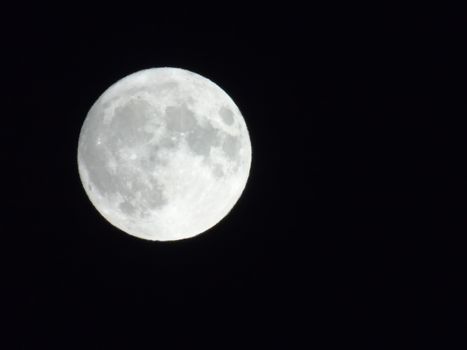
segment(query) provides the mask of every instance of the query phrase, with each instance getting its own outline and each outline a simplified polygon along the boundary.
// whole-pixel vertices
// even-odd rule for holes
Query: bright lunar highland
[[[244,119],[235,103],[221,88],[211,81],[193,72],[176,68],[154,68],[140,71],[125,77],[114,84],[102,94],[90,109],[80,132],[78,150],[78,169],[83,186],[92,204],[110,223],[129,234],[143,239],[164,241],[184,239],[195,236],[211,228],[229,213],[243,192],[249,175],[252,153],[249,135]]]

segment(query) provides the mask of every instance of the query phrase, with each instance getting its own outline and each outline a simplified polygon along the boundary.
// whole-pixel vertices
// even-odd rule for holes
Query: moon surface
[[[195,73],[180,68],[152,68],[128,75],[111,86],[101,95],[88,112],[80,133],[77,158],[79,173],[84,189],[93,205],[111,224],[129,234],[143,239],[165,241],[184,239],[198,235],[212,227],[228,214],[240,197],[246,185],[250,170],[252,153],[249,135],[244,119],[235,103],[221,88],[211,81]]]

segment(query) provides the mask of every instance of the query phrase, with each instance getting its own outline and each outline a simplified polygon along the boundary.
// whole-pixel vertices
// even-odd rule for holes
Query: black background
[[[386,346],[413,347],[427,341],[445,345],[452,340],[448,332],[465,329],[464,304],[451,301],[465,281],[459,237],[463,231],[445,216],[462,213],[452,196],[466,188],[453,186],[462,170],[454,155],[462,146],[461,129],[447,118],[462,117],[457,102],[465,103],[465,84],[460,83],[462,72],[454,68],[463,53],[461,34],[466,22],[453,8],[445,12],[389,6],[381,8],[361,7],[300,8],[277,6],[254,8],[220,4],[209,7],[114,5],[110,8],[52,7],[9,9],[2,14],[2,147],[3,203],[2,248],[5,330],[12,340],[7,349],[109,349],[178,348],[179,343],[193,349],[197,343],[225,349],[228,345],[291,348],[303,347],[334,348],[344,346],[376,349]],[[240,107],[249,128],[253,150],[251,174],[245,192],[228,218],[198,238],[177,242],[150,242],[134,238],[109,225],[94,209],[82,189],[77,170],[76,155],[79,130],[92,103],[112,83],[136,70],[162,66],[182,67],[200,74],[219,84]]]

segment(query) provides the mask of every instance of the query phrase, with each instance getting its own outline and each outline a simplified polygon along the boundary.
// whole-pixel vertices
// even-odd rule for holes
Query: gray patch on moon
[[[174,89],[178,87],[180,85],[176,82],[172,81],[169,81],[164,83],[156,85],[154,88],[155,91],[163,91],[171,89]]]
[[[213,175],[217,178],[220,178],[224,176],[224,172],[222,166],[219,164],[215,164],[213,167],[212,171]]]
[[[169,131],[182,132],[187,132],[191,130],[196,126],[197,122],[193,112],[184,104],[179,106],[168,106],[165,111],[166,117],[167,128]]]
[[[107,138],[108,144],[111,149],[116,149],[123,145],[127,147],[135,146],[148,141],[152,138],[152,134],[144,130],[145,125],[152,121],[157,113],[150,104],[142,100],[130,100],[124,105],[116,109],[108,129],[109,136]]]
[[[93,144],[89,142],[88,146],[82,149],[82,154],[83,162],[88,170],[90,180],[93,185],[101,194],[105,195],[110,193],[114,193],[116,189],[115,187],[116,185],[114,176],[110,173],[110,169],[104,165],[108,163],[104,152],[95,149]]]
[[[240,143],[238,137],[235,137],[230,135],[226,135],[223,143],[222,148],[224,152],[229,158],[233,159],[237,158],[239,153],[240,147]]]
[[[158,145],[162,148],[168,149],[172,149],[178,146],[178,145],[180,141],[180,135],[176,133],[169,133],[171,134],[165,135],[158,141]]]
[[[232,124],[234,120],[233,116],[233,112],[229,109],[225,107],[222,107],[219,112],[220,115],[225,124],[229,125],[233,125]]]
[[[191,132],[187,137],[187,141],[189,146],[194,153],[200,155],[204,156],[208,156],[212,147],[218,145],[220,141],[219,136],[219,131],[212,126],[211,124],[207,123],[206,126],[199,126]]]
[[[123,201],[119,206],[120,211],[124,212],[123,213],[131,215],[134,214],[136,209],[135,208],[132,204],[127,201]]]
[[[203,156],[208,156],[212,147],[217,145],[220,143],[219,134],[219,130],[213,127],[209,122],[204,125],[200,125],[193,111],[188,108],[185,104],[178,106],[170,106],[165,109],[167,130],[169,131],[169,136],[162,141],[170,147],[175,147],[180,142],[180,134],[186,134],[186,140],[189,147],[195,154]]]

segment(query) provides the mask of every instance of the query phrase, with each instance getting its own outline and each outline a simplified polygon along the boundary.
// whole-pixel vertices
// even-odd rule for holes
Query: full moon
[[[208,79],[187,70],[176,68],[153,68],[130,74],[109,87],[97,100],[88,112],[79,136],[77,158],[80,178],[86,193],[93,205],[108,222],[127,233],[143,239],[162,241],[186,239],[204,232],[215,225],[227,215],[239,199],[246,185],[250,170],[252,153],[249,135],[243,116],[234,102],[220,87]]]

